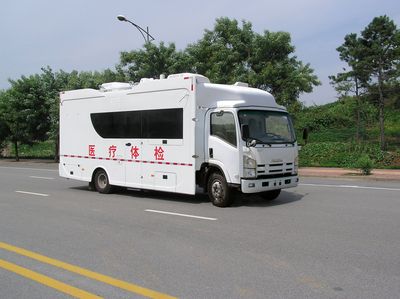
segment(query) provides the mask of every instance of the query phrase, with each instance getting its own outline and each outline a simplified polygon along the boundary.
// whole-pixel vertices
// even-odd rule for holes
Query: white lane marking
[[[396,191],[400,191],[400,188],[393,188],[375,187],[362,186],[352,185],[334,185],[316,184],[309,184],[301,183],[300,186],[307,186],[324,187],[341,188],[345,188],[364,189],[377,190]]]
[[[32,195],[40,196],[45,197],[50,196],[47,194],[38,193],[23,191],[14,191],[17,193]]]
[[[164,211],[155,210],[147,209],[144,211],[149,212],[163,214],[178,216],[192,218],[200,219],[205,220],[210,220],[214,221],[219,219],[216,218],[213,218],[200,216],[185,214],[176,213]]]
[[[28,176],[31,178],[39,179],[50,180],[54,180],[54,178],[52,177],[48,177],[34,176]]]
[[[41,171],[58,172],[58,170],[52,169],[45,169],[37,168],[33,168],[25,167],[27,168],[19,167],[12,167],[4,166],[0,166],[0,169],[8,169],[25,170],[30,170]]]

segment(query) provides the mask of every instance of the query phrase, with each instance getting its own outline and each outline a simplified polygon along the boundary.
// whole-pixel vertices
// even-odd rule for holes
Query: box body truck
[[[60,152],[59,175],[63,177],[87,182],[101,193],[110,193],[115,186],[190,194],[195,194],[197,186],[203,187],[214,205],[223,207],[232,204],[232,193],[234,189],[244,193],[258,193],[268,199],[275,199],[282,189],[298,186],[298,148],[291,119],[285,108],[277,104],[272,95],[265,91],[249,87],[242,82],[233,85],[213,84],[205,77],[197,74],[183,73],[157,79],[143,79],[138,83],[105,83],[98,89],[84,89],[61,92],[60,97]]]

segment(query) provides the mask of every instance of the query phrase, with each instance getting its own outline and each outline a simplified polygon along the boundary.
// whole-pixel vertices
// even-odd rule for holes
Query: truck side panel
[[[195,165],[193,156],[194,150],[194,103],[193,94],[181,85],[176,88],[151,92],[126,91],[107,93],[99,93],[99,95],[86,98],[79,98],[79,93],[75,99],[62,100],[60,108],[60,176],[90,182],[92,179],[93,173],[98,167],[106,170],[111,184],[115,185],[191,194],[195,194]],[[159,110],[173,108],[181,109],[183,113],[182,119],[183,132],[181,138],[135,138],[103,138],[96,131],[92,124],[91,114],[113,112]]]

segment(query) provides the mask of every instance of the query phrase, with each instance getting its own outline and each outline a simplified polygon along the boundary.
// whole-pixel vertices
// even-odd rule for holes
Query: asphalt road
[[[37,164],[32,167],[21,163],[13,166],[0,166],[0,298],[70,298],[70,294],[84,298],[141,298],[145,295],[160,298],[165,295],[182,298],[399,298],[400,290],[400,183],[367,181],[303,178],[299,187],[282,192],[279,198],[273,202],[267,202],[257,197],[239,197],[233,207],[223,209],[212,206],[205,195],[188,196],[129,190],[110,195],[102,195],[88,190],[85,183],[60,179],[53,164]]]

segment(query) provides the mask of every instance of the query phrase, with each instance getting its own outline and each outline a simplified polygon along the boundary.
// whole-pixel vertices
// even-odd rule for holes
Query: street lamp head
[[[120,15],[118,15],[117,18],[119,21],[126,21],[128,20],[124,17],[126,16]]]
[[[117,18],[120,21],[124,21],[129,23],[135,27],[141,34],[144,39],[145,43],[149,43],[149,42],[154,40],[154,37],[150,35],[148,27],[147,28],[146,30],[141,27],[138,25],[134,23],[130,20],[128,20],[125,16],[121,15],[118,15]],[[150,39],[151,37],[151,41]]]

